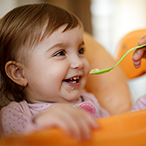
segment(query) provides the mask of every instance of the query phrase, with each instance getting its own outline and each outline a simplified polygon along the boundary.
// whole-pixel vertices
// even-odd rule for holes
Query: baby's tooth
[[[75,77],[72,79],[76,80],[78,78]]]
[[[71,82],[74,83],[76,83],[76,81]]]

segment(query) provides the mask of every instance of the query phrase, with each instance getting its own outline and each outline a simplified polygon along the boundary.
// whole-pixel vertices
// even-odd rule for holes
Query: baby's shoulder
[[[142,103],[146,105],[146,94],[144,95],[137,100],[137,103]]]
[[[134,105],[131,111],[135,111],[139,110],[146,109],[146,93],[145,95],[139,98]]]
[[[5,112],[9,112],[10,113],[15,111],[20,112],[24,111],[22,110],[26,108],[23,108],[28,106],[26,101],[25,100],[20,102],[13,101],[9,103],[9,104],[5,106],[1,109],[1,113]]]
[[[22,106],[27,105],[27,102],[24,100],[20,102],[13,101],[9,103],[9,104],[2,108],[12,108]]]

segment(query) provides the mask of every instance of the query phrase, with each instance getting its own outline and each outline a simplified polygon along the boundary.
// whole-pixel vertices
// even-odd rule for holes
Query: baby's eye
[[[65,50],[61,50],[57,52],[53,55],[56,56],[65,56],[66,55],[66,51]]]
[[[84,54],[85,50],[85,48],[81,48],[78,50],[78,54]]]

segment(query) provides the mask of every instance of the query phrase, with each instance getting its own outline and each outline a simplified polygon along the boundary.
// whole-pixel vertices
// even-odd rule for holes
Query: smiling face
[[[55,102],[59,103],[70,102],[75,102],[79,100],[81,92],[85,85],[90,69],[89,65],[84,55],[85,47],[83,40],[83,29],[78,26],[72,29],[61,32],[65,29],[66,25],[64,25],[55,30],[51,35],[40,42],[32,51],[30,49],[30,54],[27,61],[24,65],[24,73],[27,80],[27,85],[24,91],[26,95],[28,101],[32,103],[43,102]]]

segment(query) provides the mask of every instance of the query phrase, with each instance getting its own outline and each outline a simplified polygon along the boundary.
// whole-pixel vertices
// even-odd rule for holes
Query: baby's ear
[[[17,84],[23,86],[24,88],[27,84],[27,80],[24,73],[23,65],[22,64],[15,61],[8,61],[5,66],[5,71],[7,75],[11,80]]]

